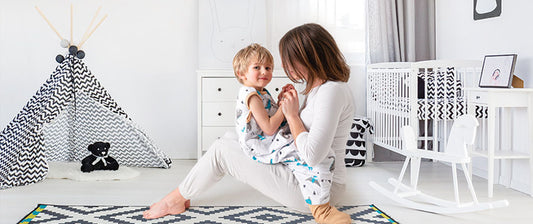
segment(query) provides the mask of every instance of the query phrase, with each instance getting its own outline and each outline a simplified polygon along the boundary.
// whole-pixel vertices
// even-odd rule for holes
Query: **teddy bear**
[[[82,160],[82,164],[81,169],[82,172],[90,172],[94,170],[118,170],[119,166],[118,162],[113,158],[109,154],[110,143],[102,142],[96,142],[89,145],[88,150],[92,153]]]

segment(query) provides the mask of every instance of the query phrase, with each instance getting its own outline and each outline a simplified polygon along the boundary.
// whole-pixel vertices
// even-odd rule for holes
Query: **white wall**
[[[473,1],[455,0],[437,0],[436,5],[436,51],[437,59],[468,59],[483,60],[484,55],[492,54],[517,53],[518,57],[514,73],[524,80],[525,86],[529,88],[533,88],[533,43],[533,31],[530,27],[530,23],[533,19],[532,8],[533,10],[533,1],[502,1],[502,12],[500,17],[473,21]],[[512,175],[508,172],[496,170],[496,177],[500,176],[500,183],[504,183],[511,178],[511,187],[529,193],[529,166],[527,161],[514,161],[512,165]],[[527,117],[524,109],[518,109],[513,115],[513,150],[527,152],[529,136],[524,125]],[[477,174],[486,177],[486,159],[474,159],[474,165],[478,170]]]
[[[35,10],[37,4],[64,38],[70,39],[70,4],[74,2],[74,43],[79,43],[99,5],[103,6],[99,18],[107,13],[108,17],[83,46],[86,53],[85,63],[103,86],[134,121],[139,124],[165,153],[173,158],[196,158],[197,116],[197,85],[196,71],[199,67],[199,18],[199,2],[195,0],[55,0],[0,0],[0,131],[10,122],[50,75],[57,65],[55,58],[57,54],[65,54],[67,50],[60,47],[60,40]],[[267,16],[266,27],[268,33],[266,46],[274,55],[277,68],[281,68],[277,46],[280,37],[292,27],[308,22],[322,22],[336,37],[347,58],[361,63],[352,62],[352,77],[349,82],[353,87],[358,114],[364,114],[365,76],[363,63],[364,47],[364,26],[345,26],[352,23],[364,24],[364,1],[340,0],[333,2],[326,0],[311,1],[303,0],[293,1],[269,0],[256,3],[265,4]]]
[[[500,17],[474,21],[473,18],[473,1],[455,0],[437,0],[436,5],[436,25],[437,29],[436,44],[438,58],[455,59],[468,59],[483,60],[484,55],[492,54],[517,53],[518,55],[515,72],[520,78],[524,79],[526,87],[533,87],[533,44],[530,43],[533,38],[533,29],[530,28],[530,22],[533,18],[531,11],[533,5],[533,1],[502,1],[502,12]]]
[[[54,70],[57,65],[54,58],[58,54],[65,54],[67,50],[60,47],[59,39],[37,12],[34,6],[38,6],[64,38],[70,39],[70,3],[74,3],[74,42],[78,43],[88,26],[99,5],[102,5],[99,19],[107,12],[108,17],[84,45],[83,49],[86,53],[85,63],[103,86],[134,121],[143,128],[163,151],[173,158],[194,158],[196,154],[196,89],[197,49],[198,5],[197,1],[180,0],[127,0],[81,1],[55,0],[35,1],[0,0],[0,130],[11,121]]]

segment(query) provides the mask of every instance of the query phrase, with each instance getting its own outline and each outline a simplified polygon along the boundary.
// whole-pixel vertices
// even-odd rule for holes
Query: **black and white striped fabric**
[[[366,155],[366,135],[374,132],[372,124],[368,118],[363,118],[357,117],[353,119],[351,130],[348,138],[346,146],[346,153],[344,161],[347,167],[357,166],[358,167],[365,165]]]
[[[145,133],[135,125],[123,110],[117,104],[91,73],[85,64],[80,60],[68,55],[65,59],[7,127],[0,134],[0,189],[31,184],[40,181],[46,177],[48,169],[47,161],[79,161],[90,153],[87,149],[88,145],[98,141],[111,143],[110,154],[122,165],[129,166],[169,168],[171,162],[169,158],[160,151]]]
[[[435,72],[429,69],[418,73],[419,98],[435,99],[450,98],[457,98],[462,97],[462,83],[458,76],[454,67],[448,67],[442,71],[441,70]]]
[[[433,100],[418,99],[418,106],[417,115],[419,120],[432,120],[430,119],[442,120],[446,115],[446,119],[452,120],[459,116],[463,115],[467,113],[467,109],[466,104],[463,98],[458,98],[457,101],[450,99],[441,99]],[[475,114],[476,118],[487,118],[487,107],[475,105]]]
[[[467,109],[462,90],[463,88],[462,83],[454,67],[447,67],[446,69],[436,71],[428,70],[423,70],[418,73],[418,107],[417,113],[418,119],[423,120],[437,119],[438,120],[447,119],[452,120],[457,117],[466,114]],[[487,113],[487,109],[476,105],[476,118],[485,118]]]

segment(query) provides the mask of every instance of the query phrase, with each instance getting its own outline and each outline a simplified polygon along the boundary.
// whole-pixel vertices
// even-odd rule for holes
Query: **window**
[[[278,47],[279,39],[289,30],[294,27],[307,23],[317,23],[322,25],[333,35],[345,57],[348,64],[353,65],[365,64],[365,39],[366,35],[365,30],[365,6],[365,0],[293,0],[289,1],[279,0],[267,1],[267,8],[269,12],[267,14],[267,33],[269,33],[267,40],[267,46],[272,52],[277,61],[275,62],[280,65]]]

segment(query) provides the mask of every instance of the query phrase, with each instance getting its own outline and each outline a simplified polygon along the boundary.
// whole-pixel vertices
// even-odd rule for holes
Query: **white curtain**
[[[367,63],[418,61],[435,59],[435,30],[434,23],[435,17],[434,0],[367,0]],[[397,154],[376,145],[374,145],[373,161],[380,161],[403,160],[403,157]]]
[[[435,58],[435,48],[434,39],[435,33],[434,21],[435,17],[434,8],[434,0],[367,0],[367,48],[368,63],[429,60]]]

